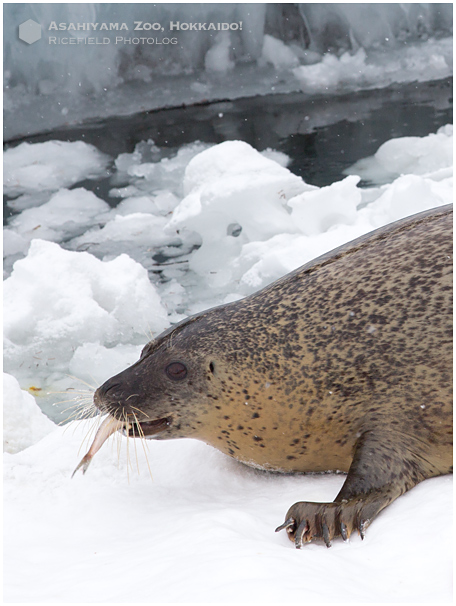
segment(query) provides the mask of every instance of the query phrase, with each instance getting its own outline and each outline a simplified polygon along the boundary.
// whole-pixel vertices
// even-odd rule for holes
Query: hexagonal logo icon
[[[31,44],[37,41],[41,38],[41,25],[33,20],[30,19],[19,25],[19,38],[25,42]]]

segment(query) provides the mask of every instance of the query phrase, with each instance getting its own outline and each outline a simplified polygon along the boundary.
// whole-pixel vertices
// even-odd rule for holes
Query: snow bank
[[[348,543],[336,539],[330,550],[316,541],[298,552],[283,533],[275,534],[273,529],[282,522],[289,506],[298,500],[332,501],[344,481],[345,475],[283,476],[249,469],[203,443],[192,440],[148,441],[148,458],[153,480],[149,474],[142,446],[129,441],[129,457],[132,467],[127,473],[127,443],[122,436],[120,458],[116,446],[118,433],[97,453],[86,475],[70,476],[88,445],[80,447],[91,423],[84,422],[65,428],[59,428],[36,445],[16,455],[4,456],[4,512],[5,528],[4,599],[8,602],[86,602],[89,595],[92,602],[203,603],[301,603],[304,599],[312,603],[438,603],[451,601],[451,539],[452,478],[448,476],[423,482],[385,509],[371,525],[363,542],[355,534]],[[442,532],[423,527],[423,520],[437,520]]]
[[[16,453],[36,443],[56,428],[55,424],[47,417],[44,415],[36,403],[35,398],[29,393],[21,389],[17,380],[12,376],[3,372],[3,452]]]
[[[25,142],[13,148],[7,149],[4,154],[4,194],[13,197],[26,193],[48,191],[55,191],[62,187],[69,187],[84,179],[93,179],[103,174],[110,159],[99,151],[92,145],[81,142],[48,141],[43,143],[30,144]]]
[[[4,300],[5,370],[29,379],[35,374],[41,378],[56,372],[66,372],[77,347],[87,343],[93,343],[112,348],[119,344],[139,344],[147,341],[169,325],[165,310],[154,287],[150,282],[145,269],[126,255],[121,255],[110,262],[102,262],[86,252],[77,253],[64,250],[57,244],[39,240],[33,240],[26,258],[16,262],[11,276],[4,283]],[[87,359],[89,369],[92,362]]]
[[[386,64],[384,51],[372,51],[368,54],[364,48],[360,48],[355,52],[346,52],[338,56],[331,53],[325,54],[320,62],[312,65],[302,65],[291,70],[293,74],[300,84],[304,92],[321,92],[326,93],[346,89],[360,89],[384,87],[396,82],[403,82],[410,81],[410,74],[415,74],[413,79],[422,82],[435,78],[445,78],[452,71],[452,38],[441,40],[427,40],[426,45],[426,53],[423,53],[421,45],[412,44],[388,53],[388,59]]]

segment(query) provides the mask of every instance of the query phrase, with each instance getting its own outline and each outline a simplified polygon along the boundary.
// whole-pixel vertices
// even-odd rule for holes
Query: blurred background
[[[452,72],[452,3],[349,4],[333,3],[134,4],[87,3],[83,4],[14,3],[4,5],[4,69],[5,139],[9,140],[113,116],[128,116],[152,110],[211,102],[302,91],[307,97],[319,94],[331,95],[387,86],[395,82],[421,82],[448,77]],[[41,25],[42,38],[31,45],[18,38],[18,26],[30,18]],[[229,24],[229,30],[190,29],[191,24]],[[97,24],[126,24],[128,30],[96,30],[89,24]],[[59,25],[86,24],[88,29],[54,29]],[[134,43],[134,37],[149,37],[149,43]],[[75,46],[62,38],[79,38]],[[143,30],[135,31],[135,23],[140,23]],[[174,38],[176,43],[164,42]],[[58,38],[51,44],[50,37]]]

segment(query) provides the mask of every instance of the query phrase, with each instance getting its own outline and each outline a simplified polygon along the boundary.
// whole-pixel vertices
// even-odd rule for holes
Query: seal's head
[[[138,361],[130,367],[106,381],[95,393],[94,402],[98,409],[121,421],[130,423],[129,435],[166,439],[182,437],[200,437],[198,429],[203,423],[201,416],[205,414],[204,425],[211,424],[211,411],[217,412],[212,405],[214,396],[212,387],[221,362],[216,357],[214,344],[217,340],[217,325],[223,315],[223,307],[208,313],[197,314],[166,331],[145,346]]]

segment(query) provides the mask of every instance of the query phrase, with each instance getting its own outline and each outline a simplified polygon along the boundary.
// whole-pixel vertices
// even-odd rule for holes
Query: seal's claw
[[[309,529],[309,525],[307,520],[303,519],[299,525],[295,533],[294,539],[295,545],[297,549],[301,549],[304,542],[307,542],[307,538]]]
[[[275,529],[275,532],[278,532],[286,528],[287,529],[295,524],[295,520],[292,518],[288,518],[284,523]]]
[[[322,524],[322,530],[323,538],[327,548],[331,547],[331,544],[329,530],[327,525],[324,521]]]
[[[365,535],[365,531],[367,527],[369,524],[369,520],[361,520],[359,524],[358,529],[361,539],[364,540]]]
[[[347,532],[347,527],[344,522],[341,521],[340,526],[340,533],[344,541],[347,541],[349,537],[348,533]]]

